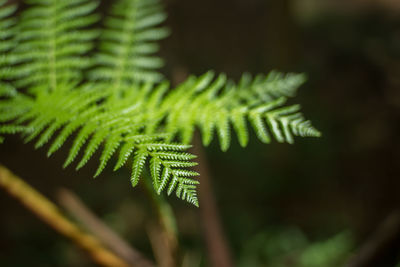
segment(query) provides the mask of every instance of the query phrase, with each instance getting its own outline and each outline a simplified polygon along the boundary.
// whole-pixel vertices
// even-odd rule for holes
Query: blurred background
[[[161,56],[167,60],[163,72],[168,79],[180,71],[199,75],[210,69],[227,73],[233,80],[238,80],[243,72],[266,73],[272,70],[307,73],[308,81],[300,90],[294,103],[302,103],[304,113],[323,134],[321,139],[297,139],[295,145],[273,143],[265,146],[253,135],[247,149],[242,149],[235,139],[228,153],[221,152],[216,141],[206,149],[213,187],[224,231],[236,266],[306,267],[321,266],[343,266],[356,256],[367,251],[368,261],[359,266],[393,267],[400,262],[400,178],[400,0],[163,0],[169,16],[166,24],[172,31],[172,35],[162,42]],[[149,221],[154,220],[154,213],[149,202],[141,188],[131,189],[127,170],[114,173],[109,167],[98,179],[91,179],[95,169],[95,160],[77,173],[71,168],[61,170],[67,149],[48,159],[44,149],[35,151],[32,145],[25,145],[17,138],[8,138],[6,143],[0,147],[0,162],[57,203],[57,192],[62,187],[75,192],[87,206],[133,246],[152,258],[152,250],[146,230]],[[84,253],[44,224],[3,191],[0,191],[0,266],[95,266]],[[186,266],[210,266],[199,216],[199,210],[171,197],[170,202],[177,218],[180,244]],[[107,10],[113,1],[102,1],[100,10]],[[372,246],[375,250],[364,249]]]

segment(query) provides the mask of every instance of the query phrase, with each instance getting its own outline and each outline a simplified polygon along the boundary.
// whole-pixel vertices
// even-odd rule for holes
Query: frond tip
[[[168,186],[167,192],[169,196],[173,191],[176,191],[176,196],[198,207],[198,201],[196,191],[196,185],[200,183],[192,178],[199,175],[199,173],[184,169],[198,164],[189,160],[195,157],[190,154],[182,154],[188,147],[188,146],[176,144],[145,144],[147,151],[142,153],[143,157],[150,157],[150,171],[153,181],[153,185],[158,195]]]
[[[216,131],[220,144],[221,150],[225,151],[229,148],[231,141],[231,127],[235,131],[241,146],[246,146],[249,138],[248,121],[260,140],[265,143],[270,143],[272,138],[280,142],[294,143],[293,136],[312,137],[317,137],[321,134],[300,114],[300,105],[285,106],[287,98],[294,95],[297,89],[305,80],[304,74],[290,74],[284,75],[274,71],[265,76],[259,75],[253,79],[248,75],[244,75],[238,85],[226,79],[224,74],[218,75],[213,81],[214,73],[210,71],[199,77],[192,76],[165,96],[162,100],[160,109],[165,113],[160,116],[165,117],[166,130],[177,135],[183,143],[191,143],[195,128],[199,128],[202,134],[203,144],[208,145],[212,140]],[[160,113],[152,108],[154,113]]]

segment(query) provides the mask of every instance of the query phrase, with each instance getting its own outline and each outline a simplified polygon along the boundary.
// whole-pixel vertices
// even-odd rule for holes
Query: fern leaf
[[[181,161],[191,160],[195,158],[196,158],[196,156],[191,154],[182,152],[183,153],[167,152],[157,152],[152,154],[162,159],[171,160],[183,160]]]
[[[249,119],[258,137],[262,142],[266,143],[270,143],[271,140],[269,135],[266,129],[265,124],[262,118],[261,114],[257,113],[250,113]]]
[[[271,130],[275,137],[277,141],[281,143],[284,142],[285,139],[284,138],[282,135],[280,128],[279,130],[279,125],[275,118],[269,115],[267,115],[267,120],[270,126]]]
[[[210,110],[205,110],[200,117],[199,127],[200,127],[202,134],[202,141],[205,146],[208,146],[211,142],[213,137],[213,133],[215,126],[214,116],[214,112],[213,111],[209,109]]]
[[[16,35],[15,26],[16,20],[12,16],[18,7],[15,5],[7,5],[8,2],[4,0],[0,0],[0,97],[11,98],[15,97],[17,93],[16,90],[5,80],[12,74],[12,70],[9,66],[12,62],[12,56],[10,52],[16,45],[15,37]],[[15,118],[27,109],[19,106],[9,106],[7,107],[0,108],[0,122],[8,122],[8,125],[4,125],[0,124],[0,133],[6,134],[10,134],[23,131],[18,124],[11,123],[10,121]],[[4,142],[4,137],[0,136],[0,143]]]
[[[247,120],[251,123],[258,137],[263,142],[268,144],[271,140],[268,129],[278,142],[286,142],[293,143],[295,132],[290,132],[293,125],[291,119],[296,120],[291,115],[298,112],[300,107],[296,105],[285,107],[286,96],[292,96],[299,85],[304,82],[304,76],[295,74],[284,75],[273,71],[268,76],[258,75],[254,80],[248,75],[244,75],[238,85],[228,81],[224,75],[219,75],[213,82],[214,72],[208,72],[197,78],[192,76],[165,96],[158,111],[164,114],[159,116],[158,121],[165,121],[165,131],[175,134],[179,133],[179,140],[184,143],[190,143],[196,126],[201,129],[203,145],[207,145],[212,141],[214,129],[216,129],[222,151],[226,151],[230,145],[230,129],[232,125],[242,146],[247,146],[248,140]],[[308,136],[317,136],[310,124]],[[303,134],[307,127],[304,123]],[[314,135],[309,134],[314,131]]]
[[[93,115],[96,111],[96,109],[92,108],[90,108],[81,114],[79,118],[75,118],[69,123],[65,125],[65,126],[58,135],[50,147],[48,151],[47,155],[50,156],[62,146],[70,135],[80,127],[85,124],[87,118]]]
[[[7,125],[0,125],[0,134],[14,134],[18,133],[23,132],[26,130],[26,127],[22,126],[13,125],[9,125],[5,124]]]
[[[65,142],[68,137],[77,129],[78,129],[83,122],[78,120],[76,121],[71,123],[65,126],[50,147],[47,154],[48,158],[50,156],[62,146]]]
[[[138,182],[147,158],[148,157],[148,153],[146,150],[142,149],[135,152],[135,156],[134,156],[132,168],[131,183],[134,188],[136,186]]]
[[[173,173],[172,178],[168,187],[167,194],[169,195],[173,194],[172,193],[175,189],[178,183],[178,179],[179,180],[177,176]],[[178,193],[178,197],[180,196]]]
[[[112,134],[112,136],[108,138],[105,144],[105,146],[100,159],[100,164],[94,176],[95,177],[97,177],[104,169],[107,163],[116,150],[119,146],[122,139],[120,132],[117,132]]]
[[[108,132],[106,131],[100,131],[96,132],[88,144],[86,148],[83,156],[81,160],[78,164],[76,168],[77,170],[83,167],[92,156],[96,150],[97,150],[100,145],[106,138],[108,134]],[[64,166],[65,167],[66,167],[65,163]]]
[[[64,165],[64,166],[68,166],[75,159],[78,154],[80,149],[85,143],[90,135],[91,134],[95,131],[96,127],[96,125],[92,124],[86,124],[80,131],[74,141],[70,150],[70,152],[68,156]]]
[[[229,148],[230,144],[230,130],[228,113],[223,111],[220,111],[218,115],[217,122],[217,129],[220,143],[221,151],[225,151]]]
[[[138,81],[159,81],[162,76],[155,70],[162,66],[163,62],[160,58],[150,55],[158,50],[158,46],[153,43],[167,36],[169,31],[164,28],[157,28],[159,24],[165,20],[166,16],[162,11],[157,1],[139,0],[135,1],[123,0],[116,3],[111,11],[111,15],[105,21],[106,28],[101,35],[100,53],[97,57],[97,68],[91,72],[91,78],[98,80],[112,81],[114,87],[118,87],[123,84]]]
[[[248,130],[246,124],[246,120],[245,116],[246,114],[247,108],[238,108],[232,111],[232,117],[231,115],[232,122],[238,136],[239,142],[242,147],[245,147],[248,143]]]
[[[150,172],[153,179],[153,185],[156,190],[157,191],[158,191],[160,187],[160,183],[159,179],[162,166],[162,161],[156,157],[152,157],[150,160]]]
[[[27,127],[32,130],[30,131],[25,139],[26,144],[28,142],[29,142],[35,138],[52,122],[53,118],[52,117],[48,117],[40,116],[39,117],[35,117],[37,118],[33,120],[27,125]]]
[[[192,171],[180,169],[178,169],[173,171],[174,175],[180,176],[191,177],[199,176],[199,173]]]
[[[272,71],[267,75],[257,75],[253,80],[250,74],[244,73],[239,83],[238,89],[238,93],[245,102],[250,105],[268,102],[280,97],[293,97],[296,93],[297,89],[304,83],[306,79],[304,74],[296,74],[290,73],[285,75],[276,71]]]
[[[160,181],[156,184],[158,184],[158,188],[156,188],[157,192],[157,194],[161,194],[161,193],[167,185],[171,173],[169,168],[164,168]],[[153,180],[157,180],[159,178],[153,176]]]
[[[44,131],[37,142],[36,141],[35,147],[36,149],[41,147],[48,142],[57,130],[62,127],[62,122],[54,122]]]
[[[200,183],[199,182],[191,179],[180,178],[179,181],[178,189],[176,191],[177,197],[178,197],[196,206],[197,207],[199,207],[199,205],[196,190],[196,185]]]
[[[192,146],[188,145],[178,144],[168,143],[161,143],[157,144],[146,144],[146,147],[148,151],[182,151],[186,150]]]
[[[177,161],[163,161],[163,163],[167,166],[171,167],[172,168],[186,168],[195,166],[198,164],[195,162]]]
[[[198,78],[196,82],[194,84],[191,89],[192,92],[199,92],[207,88],[207,87],[210,83],[214,77],[215,75],[213,71],[208,71],[210,72],[207,72]]]
[[[189,187],[186,186],[177,188],[177,185],[184,181],[193,185],[197,184],[198,182],[192,179],[186,177],[195,177],[200,175],[196,172],[185,169],[196,165],[196,163],[188,161],[194,157],[190,154],[179,152],[189,147],[190,146],[183,146],[174,144],[173,146],[158,146],[154,147],[154,144],[144,144],[143,147],[146,147],[150,157],[150,171],[153,181],[153,185],[157,193],[159,194],[168,186],[167,194],[170,195],[175,189],[177,190],[176,194],[178,198],[185,200],[187,197],[191,202],[194,198],[195,193],[188,191]],[[147,147],[153,147],[151,151]],[[167,153],[166,150],[170,150]],[[170,180],[171,176],[173,180]],[[160,150],[159,152],[156,148]]]
[[[114,172],[115,171],[122,167],[126,162],[129,157],[132,153],[134,149],[134,143],[131,141],[127,141],[121,148],[120,153],[116,164],[114,168]]]
[[[158,26],[167,18],[158,0],[120,0],[113,7],[110,15],[104,20],[105,28],[101,31],[94,30],[92,26],[100,18],[95,12],[99,2],[90,0],[36,0],[28,1],[28,8],[22,12],[18,21],[12,15],[17,8],[13,5],[7,5],[6,0],[0,0],[0,123],[0,135],[6,134],[22,133],[26,141],[36,140],[36,149],[50,142],[49,156],[65,144],[68,138],[74,138],[64,165],[66,167],[82,154],[76,168],[80,169],[91,159],[97,150],[101,150],[100,161],[94,177],[102,172],[113,155],[119,150],[114,170],[123,166],[129,158],[133,157],[131,181],[133,187],[137,184],[144,167],[148,161],[155,191],[159,194],[166,189],[168,196],[175,191],[177,197],[198,206],[196,191],[198,173],[187,169],[197,164],[193,160],[195,156],[185,152],[190,147],[196,127],[201,131],[203,144],[208,145],[217,134],[222,151],[227,151],[231,142],[231,128],[236,134],[241,146],[245,146],[249,143],[248,121],[260,140],[268,144],[273,138],[280,142],[294,143],[294,136],[320,136],[320,134],[300,112],[300,105],[285,106],[286,97],[293,97],[305,79],[303,74],[283,74],[273,71],[266,75],[253,76],[244,74],[238,84],[228,79],[225,74],[216,75],[212,70],[198,77],[192,76],[175,88],[170,89],[167,81],[158,83],[163,77],[157,70],[163,65],[163,61],[153,54],[160,48],[156,42],[168,35],[168,29]],[[92,59],[89,56],[98,35],[99,50]],[[0,136],[0,143],[5,139]]]
[[[15,50],[15,60],[21,63],[15,69],[16,86],[21,87],[42,85],[47,84],[47,90],[60,90],[58,87],[62,84],[66,84],[72,80],[76,81],[82,78],[82,70],[89,66],[89,59],[83,56],[92,48],[90,41],[98,35],[92,30],[80,30],[93,23],[93,19],[88,20],[88,15],[89,17],[97,6],[99,2],[83,0],[69,1],[45,0],[36,0],[32,6],[22,13],[21,20],[18,25],[19,33],[18,38],[19,44]]]

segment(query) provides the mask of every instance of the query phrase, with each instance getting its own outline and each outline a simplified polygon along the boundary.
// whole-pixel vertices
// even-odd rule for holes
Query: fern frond
[[[167,186],[169,184],[167,192],[169,196],[176,188],[176,196],[193,204],[198,207],[198,201],[194,185],[198,184],[198,182],[192,178],[199,175],[199,173],[184,169],[196,165],[196,163],[188,161],[194,158],[194,156],[190,154],[182,152],[188,148],[188,146],[175,144],[167,144],[163,143],[157,144],[151,143],[149,144],[141,144],[141,148],[146,148],[146,151],[142,152],[140,157],[136,162],[144,164],[146,156],[150,156],[150,170],[153,180],[153,185],[157,193],[160,194]],[[166,159],[173,159],[172,161]],[[177,188],[175,186],[179,184]]]
[[[244,74],[239,82],[238,87],[238,94],[242,100],[243,100],[249,105],[264,103],[283,96],[286,97],[292,97],[296,95],[297,90],[306,80],[305,74],[300,74],[290,73],[286,75],[276,71],[272,71],[267,75],[258,74],[253,80],[250,74],[246,73]]]
[[[163,61],[152,54],[158,51],[158,45],[154,42],[162,39],[168,35],[168,30],[162,27],[157,26],[166,19],[166,14],[163,12],[158,0],[123,0],[117,2],[113,7],[110,15],[105,21],[105,28],[101,33],[100,53],[96,58],[97,68],[91,73],[91,77],[97,80],[103,80],[110,81],[117,87],[122,84],[140,81],[158,81],[163,77],[155,70],[163,66]]]
[[[110,16],[105,19],[105,29],[100,32],[91,28],[98,18],[95,12],[99,1],[87,0],[30,0],[28,9],[22,13],[18,22],[12,15],[16,7],[0,0],[0,143],[4,139],[1,135],[21,133],[26,142],[36,140],[35,147],[39,148],[48,144],[48,157],[65,144],[68,137],[73,141],[63,167],[77,161],[76,169],[83,168],[98,150],[101,156],[94,177],[100,174],[115,155],[116,160],[114,170],[121,168],[129,161],[131,165],[131,182],[133,186],[137,184],[145,167],[149,167],[154,189],[159,194],[165,191],[198,206],[196,191],[198,173],[189,170],[197,164],[193,160],[195,156],[186,152],[197,128],[201,131],[203,144],[208,145],[217,134],[222,151],[229,149],[233,128],[242,147],[249,143],[249,128],[253,128],[261,142],[269,143],[273,138],[279,142],[294,143],[294,136],[320,136],[319,132],[301,114],[299,105],[285,106],[286,99],[295,95],[298,88],[306,79],[302,74],[283,74],[276,72],[254,77],[244,74],[238,84],[228,80],[225,74],[216,75],[211,71],[198,77],[192,76],[175,88],[170,88],[168,81],[158,82],[163,78],[156,70],[162,66],[162,60],[153,54],[158,51],[157,41],[168,35],[168,30],[159,26],[166,18],[158,0],[119,0],[113,7]],[[92,59],[88,56],[99,34],[99,50]]]
[[[94,30],[85,29],[94,23],[99,17],[93,13],[99,3],[97,1],[77,0],[69,1],[47,0],[34,0],[32,6],[22,13],[18,27],[18,45],[14,51],[14,61],[19,63],[13,72],[12,78],[16,79],[15,85],[20,88],[40,86],[49,91],[65,89],[69,85],[71,81],[78,82],[82,77],[82,71],[90,65],[90,61],[85,55],[92,47],[92,40],[99,34]]]
[[[12,134],[24,132],[27,128],[12,121],[28,110],[29,108],[29,104],[26,97],[19,95],[16,89],[8,81],[13,69],[9,68],[13,61],[11,51],[17,44],[15,37],[16,37],[16,31],[15,27],[16,23],[16,19],[12,16],[17,9],[17,6],[13,4],[7,4],[8,1],[0,0],[0,98],[1,100],[0,105],[0,143],[4,141],[4,137],[1,136],[3,134]]]
[[[151,114],[158,114],[159,127],[176,136],[184,143],[190,143],[196,126],[201,130],[203,137],[203,144],[208,145],[211,141],[215,130],[217,133],[221,148],[224,152],[229,148],[231,139],[231,125],[235,131],[242,146],[246,146],[248,142],[248,129],[247,122],[250,122],[258,137],[263,143],[269,143],[272,135],[279,142],[293,143],[293,136],[319,136],[320,134],[310,123],[305,121],[299,112],[300,106],[296,105],[285,107],[286,96],[292,96],[296,90],[304,81],[304,75],[293,74],[283,75],[276,72],[272,72],[266,76],[258,76],[253,81],[248,75],[243,76],[238,86],[227,80],[224,74],[219,75],[214,79],[214,72],[208,72],[197,78],[192,76],[176,88],[166,94],[158,106],[147,106],[147,112]],[[152,129],[158,128],[152,125]]]
[[[145,129],[147,114],[142,110],[145,105],[138,96],[147,96],[142,91],[149,92],[148,87],[143,86],[129,94],[128,100],[124,101],[117,100],[106,90],[101,90],[102,88],[82,86],[70,91],[59,91],[48,94],[42,94],[38,96],[28,112],[19,118],[30,130],[26,135],[28,141],[37,139],[36,146],[42,146],[50,141],[49,156],[65,143],[67,138],[74,136],[70,151],[63,167],[70,165],[75,159],[79,158],[77,169],[83,168],[97,150],[101,150],[100,162],[94,176],[98,176],[104,169],[114,154],[118,154],[115,169],[122,167],[133,154],[131,182],[134,187],[138,182],[146,162],[150,162],[151,173],[155,190],[160,193],[168,183],[171,190],[171,184],[177,183],[182,184],[182,193],[176,195],[197,205],[195,194],[192,189],[194,182],[186,186],[188,179],[192,180],[198,174],[185,169],[196,164],[191,161],[195,156],[184,152],[191,146],[178,143],[166,142],[170,135],[161,133],[145,134]],[[0,128],[0,133],[12,133],[24,129],[5,127]],[[167,168],[170,176],[161,177]]]
[[[0,41],[1,39],[0,52],[3,53],[11,49],[14,44],[15,44],[13,38],[15,34],[15,30],[13,29],[15,25],[16,21],[12,16],[15,12],[18,6],[14,5],[6,5],[8,1],[2,0],[0,2],[0,29],[2,30],[0,33]],[[0,63],[5,63],[2,61],[0,61]]]

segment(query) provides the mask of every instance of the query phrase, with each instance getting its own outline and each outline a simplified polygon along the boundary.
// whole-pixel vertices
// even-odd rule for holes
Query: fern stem
[[[197,160],[199,164],[193,168],[198,172],[201,173],[200,179],[199,190],[200,214],[203,225],[209,259],[211,263],[210,265],[216,267],[230,267],[234,266],[230,250],[221,224],[221,220],[219,215],[215,197],[214,197],[211,183],[209,167],[208,166],[206,157],[199,133],[196,132],[193,140],[194,142],[192,149],[192,153],[198,156]]]
[[[56,205],[55,205],[48,199],[2,165],[0,165],[0,186],[9,194],[21,202],[22,204],[39,218],[59,233],[70,239],[72,241],[78,246],[88,252],[93,261],[102,266],[111,267],[128,267],[129,265],[113,253],[108,250],[93,236],[86,233],[81,230],[71,221],[63,215]]]
[[[160,266],[166,267],[170,267],[177,266],[178,244],[176,219],[171,207],[162,195],[157,195],[152,186],[151,181],[151,177],[149,173],[145,171],[142,175],[147,176],[140,180],[147,194],[151,200],[153,206],[158,218],[159,224],[161,225],[162,231],[156,231],[165,236],[164,240],[162,240],[164,244],[164,250],[168,250],[168,253],[163,252],[164,258],[162,259],[158,259]],[[155,232],[154,230],[150,229],[149,233]],[[159,253],[155,253],[156,255]]]

